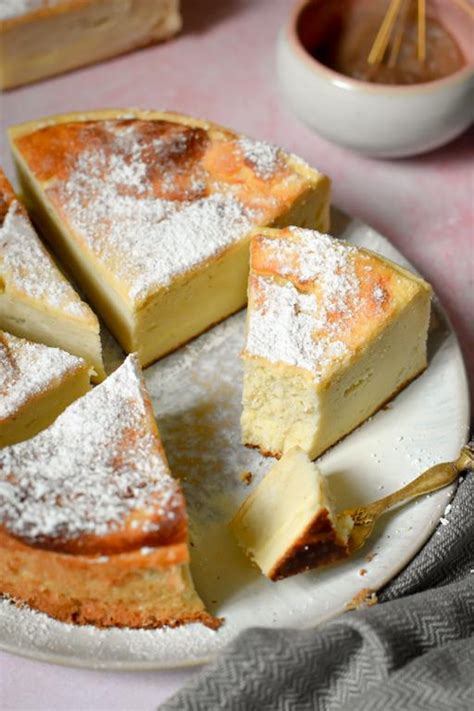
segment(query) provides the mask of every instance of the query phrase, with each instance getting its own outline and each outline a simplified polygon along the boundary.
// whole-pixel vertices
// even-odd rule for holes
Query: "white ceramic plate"
[[[379,589],[408,563],[436,527],[452,493],[451,488],[426,497],[382,518],[369,545],[357,557],[333,567],[300,575],[275,584],[268,581],[243,556],[225,526],[249,489],[240,479],[242,471],[251,470],[255,475],[252,487],[274,462],[240,445],[239,423],[241,387],[241,368],[238,356],[241,349],[245,314],[240,312],[184,348],[147,369],[146,377],[173,472],[183,479],[191,522],[192,570],[196,586],[211,612],[226,619],[218,633],[196,624],[173,630],[139,631],[69,626],[24,608],[19,609],[4,600],[0,602],[0,647],[4,650],[47,661],[72,665],[113,669],[157,669],[197,664],[209,660],[241,630],[254,626],[308,628],[340,613],[362,588]],[[458,342],[439,307],[429,342],[429,368],[390,404],[322,457],[320,463],[341,508],[366,503],[399,488],[435,462],[455,459],[468,434],[468,387]],[[333,233],[359,245],[367,246],[406,266],[406,261],[385,239],[369,228],[338,213],[333,221]],[[110,348],[109,359],[120,359],[119,351]],[[369,562],[366,558],[369,552],[376,554]]]

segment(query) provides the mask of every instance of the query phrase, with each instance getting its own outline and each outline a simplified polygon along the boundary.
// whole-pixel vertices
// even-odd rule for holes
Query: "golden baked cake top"
[[[317,381],[323,382],[343,363],[347,363],[371,342],[377,335],[420,290],[431,290],[427,283],[377,254],[315,231],[291,227],[281,230],[261,230],[253,237],[251,245],[248,322],[244,358],[256,357],[306,370]]]
[[[58,348],[52,348],[23,339],[19,338],[5,332],[0,331],[0,423],[13,415],[34,396],[39,395],[65,376],[84,366],[85,362],[80,358],[69,354]]]
[[[63,552],[90,555],[123,552],[149,546],[172,546],[186,541],[187,523],[183,499],[178,483],[171,477],[136,357],[130,357],[103,383],[75,402],[60,415],[51,426],[32,439],[0,450],[0,525],[10,534],[31,545]]]
[[[40,240],[31,223],[25,208],[17,198],[5,175],[0,171],[0,290],[29,300],[38,301],[46,308],[64,313],[73,318],[90,323],[96,323],[96,318],[92,311],[80,298],[58,268]]]
[[[47,197],[92,260],[98,260],[116,289],[134,305],[141,305],[152,293],[169,286],[177,278],[186,278],[189,273],[238,243],[256,225],[270,223],[308,191],[322,176],[302,162],[274,146],[247,138],[209,123],[169,113],[143,112],[94,112],[87,114],[56,118],[12,129],[12,142],[22,161],[41,184]]]

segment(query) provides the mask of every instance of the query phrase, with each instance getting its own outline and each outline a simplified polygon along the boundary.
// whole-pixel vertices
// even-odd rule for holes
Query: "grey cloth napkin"
[[[256,628],[241,633],[226,649],[222,655],[161,707],[162,711],[213,711],[217,709],[251,711],[333,711],[346,709],[352,711],[474,711],[474,477],[470,473],[460,482],[445,525],[440,525],[430,540],[406,569],[379,594],[380,604],[364,610],[348,612],[331,622],[311,630],[276,630]]]

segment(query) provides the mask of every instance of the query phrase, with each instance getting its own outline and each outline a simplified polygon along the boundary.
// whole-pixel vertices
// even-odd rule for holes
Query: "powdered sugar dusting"
[[[243,137],[239,140],[238,145],[244,157],[252,166],[255,172],[260,178],[267,179],[273,176],[278,167],[280,154],[280,148],[266,142],[254,140],[248,137]]]
[[[45,7],[51,7],[58,4],[64,0],[1,0],[0,7],[0,20],[2,20],[23,15],[35,10]]]
[[[374,298],[378,304],[383,304],[386,298],[386,293],[382,287],[378,285],[373,289],[373,294]]]
[[[114,267],[114,277],[129,284],[128,292],[132,300],[139,301],[155,288],[168,286],[177,275],[182,274],[210,258],[248,232],[251,224],[241,205],[230,196],[215,195],[196,201],[177,209],[174,202],[151,199],[142,199],[138,212],[136,201],[130,197],[117,195],[110,204],[103,194],[83,207],[76,206],[72,220],[75,228],[83,235],[93,251],[100,250],[105,260]],[[97,221],[98,230],[91,231],[91,214]],[[125,259],[117,259],[118,254],[123,254]],[[109,204],[113,205],[113,210],[110,214]]]
[[[30,342],[0,331],[0,421],[14,414],[32,398],[43,392],[68,374],[84,365],[84,361],[61,350]]]
[[[283,276],[294,277],[300,282],[322,281],[325,298],[332,304],[344,305],[345,297],[350,291],[359,286],[355,273],[352,257],[357,253],[356,248],[329,235],[310,230],[295,227],[291,227],[287,230],[293,238],[276,240],[271,238],[262,237],[258,238],[264,249],[274,253],[274,257],[277,261],[279,273]]]
[[[69,540],[84,534],[102,535],[120,528],[129,514],[137,509],[156,513],[160,506],[165,520],[169,510],[172,515],[173,502],[179,491],[177,483],[172,479],[148,424],[148,416],[142,390],[142,383],[136,358],[132,355],[106,381],[74,403],[48,428],[32,439],[0,450],[0,521],[12,533],[27,541],[40,542],[54,537]]]
[[[316,379],[320,378],[329,364],[335,359],[343,358],[350,350],[340,336],[341,322],[351,318],[360,301],[359,295],[360,285],[356,272],[353,258],[357,250],[350,245],[318,232],[291,227],[289,239],[278,239],[262,236],[256,237],[261,253],[268,254],[277,275],[295,280],[298,285],[311,284],[311,293],[301,292],[291,281],[283,285],[272,278],[256,277],[251,282],[251,292],[253,296],[249,313],[249,325],[246,350],[249,354],[264,357],[273,362],[282,362],[310,370]]]
[[[246,352],[252,355],[264,357],[273,362],[280,362],[306,369],[319,376],[324,367],[333,359],[344,356],[347,351],[346,345],[334,336],[315,338],[319,329],[327,327],[324,314],[317,316],[318,306],[315,295],[302,293],[291,283],[282,285],[271,279],[258,277],[252,281],[251,291],[257,296],[249,311],[249,316]]]
[[[189,148],[187,135],[179,132],[170,139],[155,138],[145,147],[133,124],[121,126],[105,121],[103,127],[113,138],[113,151],[108,144],[81,153],[75,161],[69,178],[64,185],[57,186],[49,191],[66,214],[72,226],[93,253],[106,263],[115,278],[128,285],[128,294],[133,301],[140,301],[156,288],[168,286],[174,278],[205,262],[247,234],[258,216],[256,211],[245,207],[234,194],[217,191],[207,194],[207,178],[199,163],[182,167],[180,163]],[[149,171],[161,164],[160,197],[156,193]],[[176,200],[178,187],[182,192]],[[150,150],[153,156],[150,169]]]
[[[80,240],[105,266],[119,288],[125,289],[132,302],[140,303],[157,289],[169,286],[175,277],[200,266],[240,240],[255,226],[271,222],[285,204],[285,197],[278,197],[278,192],[253,186],[251,191],[227,169],[225,161],[219,163],[219,149],[204,130],[166,121],[142,121],[137,119],[88,122],[72,128],[71,135],[79,147],[66,157],[68,176],[66,180],[51,181],[46,190],[49,197],[67,220]],[[305,180],[285,164],[276,147],[246,138],[232,138],[223,141],[232,145],[223,147],[221,153],[232,156],[237,165],[247,163],[261,180],[272,181],[277,168],[282,168],[279,190],[284,185],[296,193]]]
[[[70,284],[57,268],[38,237],[23,207],[18,201],[14,200],[10,205],[3,224],[0,228],[0,273],[8,289],[20,292],[51,307],[80,318],[90,318],[91,314],[90,310],[80,299]]]

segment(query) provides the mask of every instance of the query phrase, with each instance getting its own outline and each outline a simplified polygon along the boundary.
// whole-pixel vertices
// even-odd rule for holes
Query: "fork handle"
[[[460,455],[455,462],[441,463],[430,468],[414,480],[402,488],[383,498],[373,502],[363,507],[364,514],[375,519],[384,512],[396,505],[447,486],[455,480],[462,471],[474,471],[474,451],[470,443],[462,448]],[[351,513],[356,515],[357,509]]]

